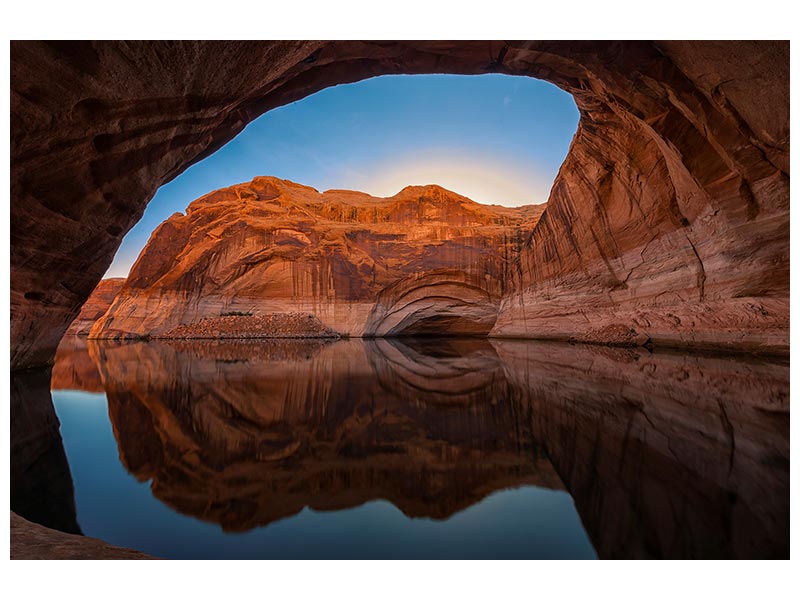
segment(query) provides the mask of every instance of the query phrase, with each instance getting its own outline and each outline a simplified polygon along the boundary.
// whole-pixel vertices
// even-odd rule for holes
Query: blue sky
[[[387,76],[327,89],[292,104],[272,110],[251,123],[237,138],[157,191],[140,222],[126,236],[106,276],[126,276],[154,229],[174,212],[183,212],[189,203],[210,191],[250,180],[259,175],[273,175],[324,190],[337,188],[359,190],[381,197],[394,195],[407,185],[439,184],[481,203],[513,206],[545,202],[556,174],[565,157],[578,123],[578,111],[571,96],[549,83],[529,78],[489,74],[478,76],[439,75]]]

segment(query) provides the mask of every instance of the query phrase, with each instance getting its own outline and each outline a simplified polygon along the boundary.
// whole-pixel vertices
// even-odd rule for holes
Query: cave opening
[[[482,337],[488,335],[491,329],[491,325],[462,316],[438,314],[418,319],[401,329],[394,331],[391,335],[398,337]]]
[[[194,199],[207,197],[232,185],[243,205],[250,199],[281,204],[297,202],[298,222],[309,214],[305,190],[286,192],[291,184],[324,191],[317,202],[329,204],[325,211],[312,211],[320,229],[336,227],[356,215],[347,234],[351,239],[331,256],[322,256],[353,281],[336,280],[334,294],[345,293],[350,299],[374,301],[387,286],[434,271],[461,271],[482,292],[476,316],[454,314],[452,303],[436,302],[439,284],[417,299],[422,311],[383,331],[358,326],[343,331],[337,321],[324,324],[349,335],[449,336],[486,336],[490,332],[518,252],[543,212],[551,188],[577,130],[579,115],[573,96],[550,83],[532,77],[488,74],[480,75],[388,75],[328,88],[291,104],[269,111],[252,121],[238,136],[158,190],[138,224],[126,235],[105,278],[128,278],[140,287],[150,280],[141,271],[161,273],[173,267],[147,269],[143,258],[148,244],[171,245],[154,233],[177,213],[196,211]],[[365,223],[357,202],[348,198],[336,208],[335,190],[351,190],[370,195],[362,203],[379,205],[415,186],[421,188],[412,201]],[[321,237],[319,248],[339,242],[305,223],[292,238],[253,250],[252,256],[291,245],[296,247],[309,237]],[[243,266],[235,273],[210,273],[209,269],[195,264],[190,280],[218,279],[242,281]],[[254,301],[249,296],[240,302],[235,297],[222,300],[227,312],[251,309]],[[374,277],[383,270],[382,282],[365,293],[362,278]],[[272,193],[243,188],[247,181],[264,180]],[[481,227],[507,225],[502,235],[484,236]],[[463,302],[461,287],[451,285],[452,302]],[[241,235],[241,228],[231,227],[217,235]],[[234,254],[239,250],[231,244],[216,254]],[[384,225],[396,221],[399,231],[386,233]],[[215,316],[201,309],[193,311],[194,317]],[[260,259],[244,257],[238,264],[253,264]],[[319,266],[308,260],[301,269],[312,270]],[[285,231],[293,224],[287,221],[274,226]],[[364,272],[364,252],[373,271]],[[306,276],[292,269],[294,280]],[[396,239],[405,234],[406,248]],[[236,217],[246,223],[247,215]]]
[[[534,337],[616,343],[619,330],[632,331],[629,344],[648,337],[657,343],[788,353],[788,219],[789,193],[788,44],[781,42],[583,41],[482,41],[450,42],[87,42],[56,46],[43,42],[12,42],[11,255],[11,362],[13,370],[50,364],[64,331],[105,273],[124,235],[140,220],[155,192],[206,157],[221,157],[230,142],[253,120],[326,89],[382,75],[441,73],[520,76],[547,80],[573,97],[582,121],[548,199],[548,208],[526,247],[517,302],[501,310],[496,329],[505,337]],[[735,323],[740,331],[731,336],[720,323]],[[168,77],[154,65],[175,65]],[[341,145],[334,142],[332,156],[338,158]],[[90,65],[83,59],[92,53],[98,59]],[[704,77],[710,67],[718,78]],[[644,304],[648,317],[638,318]]]
[[[178,439],[164,451],[195,466],[206,490],[208,469],[255,447],[259,463],[304,466],[289,453],[311,449],[314,461],[340,439],[343,456],[357,459],[350,481],[363,479],[366,438],[400,470],[398,479],[422,490],[398,452],[399,440],[422,441],[408,447],[438,491],[447,473],[431,468],[431,457],[484,458],[488,447],[507,451],[497,462],[520,474],[516,456],[552,459],[548,479],[581,512],[598,503],[579,495],[598,488],[595,464],[608,464],[612,492],[619,487],[617,441],[627,444],[631,411],[670,415],[675,424],[702,422],[686,435],[669,421],[650,423],[706,462],[670,488],[670,472],[687,472],[678,456],[664,462],[663,435],[644,430],[634,458],[654,456],[649,473],[667,473],[643,486],[661,485],[683,507],[682,490],[711,490],[713,501],[696,514],[709,528],[683,528],[689,555],[715,555],[730,547],[730,498],[747,518],[735,531],[762,531],[761,523],[776,524],[741,552],[787,555],[788,372],[768,354],[789,354],[788,42],[419,42],[92,42],[72,43],[12,42],[11,303],[12,448],[18,457],[39,457],[42,443],[58,450],[62,422],[66,452],[49,453],[54,496],[73,494],[68,469],[76,464],[69,446],[86,449],[74,492],[78,512],[98,474],[98,457],[123,459],[115,414],[94,397],[78,397],[74,423],[52,410],[50,369],[59,339],[107,268],[122,236],[138,221],[156,192],[187,168],[200,173],[236,146],[224,145],[261,114],[280,115],[320,90],[385,73],[484,73],[494,71],[547,79],[573,95],[582,122],[547,199],[548,207],[524,244],[523,259],[491,283],[452,264],[430,264],[379,295],[380,309],[367,315],[377,333],[471,328],[491,320],[494,340],[447,338],[444,347],[421,335],[391,339],[304,342],[293,359],[259,341],[264,357],[239,355],[224,343],[154,343],[104,344],[111,352],[84,352],[92,368],[84,372],[68,364],[72,384],[93,394],[99,389],[120,407],[135,391],[160,413],[164,432],[188,432],[228,455],[198,463],[195,443]],[[651,528],[634,531],[625,523],[659,523],[632,498],[635,510],[618,530],[592,525],[592,540],[636,537],[633,551],[677,552],[648,542],[664,536]],[[372,267],[333,251],[312,281],[327,299],[337,277],[371,282]],[[342,132],[325,149],[304,139],[308,153],[297,164],[353,175],[342,159]],[[309,233],[286,227],[271,251],[237,261],[250,268],[266,255],[297,253]],[[746,438],[736,465],[766,465],[766,471],[732,479],[728,456],[731,422]],[[603,447],[585,458],[569,451],[586,433],[566,425],[597,422],[603,427]],[[650,339],[656,352],[539,344],[530,338],[631,346]],[[151,522],[156,536],[174,542],[159,519],[144,515],[123,519],[138,540]],[[87,446],[86,408],[103,418],[105,446]],[[91,500],[108,509],[142,504],[140,495],[92,495]],[[214,300],[203,308],[236,320],[254,316],[251,305],[224,306]],[[680,348],[762,353],[765,360],[685,353]],[[259,194],[241,194],[241,203],[269,207],[269,185]],[[416,132],[400,121],[411,144],[430,138],[438,123]],[[221,185],[201,177],[197,193],[176,193],[183,203]],[[330,308],[345,320],[365,317],[363,305]],[[257,158],[268,173],[275,157],[292,155],[284,145]],[[230,507],[255,506],[250,496],[227,496],[225,484],[214,498],[230,498]],[[536,136],[507,124],[499,129],[507,142],[517,132],[529,146]],[[166,244],[159,249],[170,264],[193,257]],[[541,452],[519,452],[520,440],[546,439]],[[142,441],[139,416],[125,419],[132,442]],[[465,474],[483,472],[468,462],[450,479],[462,489]],[[191,491],[186,497],[205,511],[214,499]],[[369,246],[371,237],[353,231],[342,243]],[[769,483],[767,491],[749,499],[750,480]],[[67,513],[62,528],[78,522],[68,499],[60,500]],[[452,420],[436,412],[449,404],[465,407]],[[243,480],[249,490],[274,490],[270,482]],[[243,445],[262,421],[269,435]],[[234,152],[225,172],[241,183]],[[340,365],[343,377],[330,386],[329,365]],[[456,243],[444,255],[458,260],[465,245]],[[314,438],[296,424],[302,419],[321,433]],[[643,484],[634,477],[623,483],[637,495]],[[111,510],[110,530],[119,531],[119,510]],[[347,344],[373,349],[344,356]],[[360,286],[346,286],[347,299],[358,298]],[[512,527],[527,520],[504,510]],[[744,390],[741,400],[716,381]],[[133,299],[133,305],[157,309],[161,304]],[[213,422],[230,418],[233,427],[211,428]],[[277,173],[325,189],[331,185]],[[304,135],[323,125],[309,118]],[[226,255],[211,249],[208,265]],[[86,528],[86,536],[106,539],[105,534]],[[337,113],[338,124],[358,122]],[[467,172],[480,170],[458,157]],[[224,548],[218,537],[205,547]],[[440,102],[453,116],[457,105]],[[118,479],[131,483],[132,468]],[[645,390],[631,403],[630,390]],[[264,507],[286,506],[269,498]],[[605,550],[619,556],[619,543]],[[380,232],[383,242],[398,232]],[[372,138],[384,135],[365,125]],[[696,539],[711,541],[698,551]],[[356,144],[370,154],[375,146]]]

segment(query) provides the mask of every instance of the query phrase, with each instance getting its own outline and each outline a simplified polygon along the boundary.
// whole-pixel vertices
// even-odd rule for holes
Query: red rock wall
[[[789,197],[788,42],[492,42],[14,42],[11,49],[11,359],[13,369],[52,361],[58,341],[109,265],[124,233],[137,221],[156,189],[236,135],[249,121],[265,111],[332,85],[390,73],[503,73],[543,78],[572,93],[581,112],[581,126],[556,184],[545,216],[533,237],[517,278],[517,292],[509,298],[495,334],[605,339],[610,335],[667,342],[782,350],[788,349],[788,203]]]
[[[392,198],[375,198],[362,193],[339,190],[324,192],[273,177],[259,177],[251,182],[212,192],[190,204],[185,214],[174,214],[153,233],[111,308],[96,322],[89,335],[94,338],[171,336],[174,332],[200,330],[206,327],[178,328],[233,312],[242,336],[264,335],[269,328],[256,327],[261,317],[273,313],[309,313],[337,332],[348,335],[399,333],[429,318],[459,317],[443,333],[488,333],[493,325],[524,235],[529,234],[544,209],[543,205],[512,208],[484,206],[437,186],[407,187]],[[396,295],[382,293],[390,288],[404,292]],[[212,327],[202,335],[215,335]]]
[[[704,76],[692,81],[662,57],[658,74],[636,74],[636,85],[620,89],[603,104],[586,102],[576,93],[584,117],[554,186],[548,207],[522,259],[515,293],[506,298],[493,334],[523,337],[551,337],[589,341],[642,342],[650,338],[656,343],[781,352],[788,348],[788,119],[782,128],[784,104],[762,122],[757,134],[725,96],[726,85]],[[754,44],[752,54],[738,70],[738,78],[754,83],[772,81],[774,94],[783,91],[783,83],[773,80],[783,64],[779,55],[769,62],[762,56],[775,48]],[[667,44],[667,48],[691,54],[683,44]],[[744,102],[741,111],[752,110],[745,98],[733,97]]]
[[[91,328],[98,319],[104,315],[123,286],[125,282],[125,278],[111,278],[101,280],[95,289],[83,305],[78,315],[69,327],[66,333],[68,335],[88,335]]]

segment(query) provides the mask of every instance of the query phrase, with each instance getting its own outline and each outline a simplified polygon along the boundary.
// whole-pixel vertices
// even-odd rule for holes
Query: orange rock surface
[[[236,315],[237,330],[252,321],[253,332],[240,331],[238,338],[270,334],[259,323],[272,314],[302,313],[340,334],[356,336],[417,333],[488,334],[495,322],[501,299],[507,292],[519,250],[544,210],[544,204],[514,208],[482,205],[437,186],[407,187],[392,198],[376,198],[360,192],[334,190],[321,193],[309,187],[271,177],[259,177],[250,182],[213,192],[189,204],[185,215],[178,213],[168,219],[154,232],[108,312],[96,322],[89,335],[95,339],[145,336],[224,337],[213,324],[228,314]],[[317,325],[312,333],[325,330]]]
[[[95,289],[86,301],[78,315],[67,330],[66,335],[87,335],[94,324],[108,309],[125,282],[125,278],[110,278],[101,280]]]

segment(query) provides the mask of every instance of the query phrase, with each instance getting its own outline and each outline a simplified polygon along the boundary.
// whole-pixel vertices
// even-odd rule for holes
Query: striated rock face
[[[391,198],[375,198],[362,193],[337,190],[325,192],[272,177],[259,177],[251,182],[212,192],[190,204],[185,214],[175,214],[154,232],[111,307],[90,331],[93,338],[114,338],[146,335],[160,337],[231,337],[283,336],[289,328],[299,335],[331,335],[326,327],[347,336],[422,333],[487,334],[491,329],[524,238],[533,229],[545,206],[511,208],[481,205],[438,186],[408,187]],[[284,313],[302,314],[310,327],[281,326],[291,316]]]
[[[52,361],[58,341],[109,265],[123,235],[137,220],[157,188],[232,138],[259,114],[333,85],[391,73],[502,73],[543,78],[572,93],[581,114],[579,129],[551,193],[547,209],[525,249],[514,291],[505,298],[494,334],[602,340],[626,330],[631,340],[650,336],[655,342],[783,351],[788,349],[789,243],[789,42],[612,42],[485,41],[359,42],[81,42],[13,42],[11,51],[11,361],[14,369]]]
[[[91,328],[98,319],[105,314],[125,282],[125,278],[110,278],[101,280],[82,307],[80,312],[67,330],[66,335],[88,335]]]

